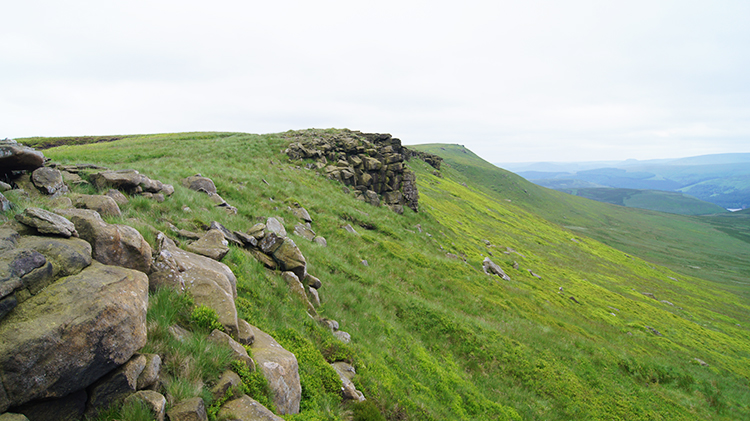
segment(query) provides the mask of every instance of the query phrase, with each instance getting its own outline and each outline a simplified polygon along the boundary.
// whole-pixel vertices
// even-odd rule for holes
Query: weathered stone
[[[354,234],[358,234],[357,232],[350,224],[346,224],[343,228],[345,230],[350,233]]]
[[[73,203],[76,208],[94,210],[102,216],[120,216],[121,212],[117,202],[112,197],[104,195],[77,195],[74,199]]]
[[[204,177],[199,174],[188,177],[182,180],[182,185],[192,190],[200,192],[211,193],[216,194],[217,190],[214,183],[210,178]]]
[[[8,173],[12,171],[27,170],[31,171],[42,166],[44,162],[44,155],[40,152],[28,147],[19,144],[14,140],[6,139],[0,141],[0,172],[4,173]]]
[[[260,421],[284,421],[279,417],[258,402],[246,395],[241,396],[243,397],[229,401],[222,406],[218,414],[220,418],[225,419],[247,420]]]
[[[484,272],[488,275],[496,275],[509,282],[511,279],[502,269],[501,267],[492,261],[489,257],[485,257],[483,261],[483,268]]]
[[[22,414],[12,413],[2,413],[4,414],[0,414],[0,421],[29,421],[29,420],[26,416]]]
[[[64,183],[67,185],[84,185],[89,183],[85,180],[78,174],[62,170],[60,172]]]
[[[254,341],[254,335],[249,323],[242,319],[238,319],[238,325],[239,329],[238,338],[238,342],[243,345],[251,345]]]
[[[181,237],[192,240],[197,240],[201,238],[201,235],[197,233],[190,231],[182,229],[180,229],[175,226],[171,224],[169,224],[170,233],[171,231]]]
[[[138,390],[147,389],[156,384],[159,379],[159,375],[161,368],[161,357],[157,354],[142,354],[146,357],[146,362],[143,370],[137,380],[136,389]]]
[[[268,232],[263,238],[258,245],[262,252],[268,254],[272,254],[281,247],[285,238],[277,236],[274,232]]]
[[[326,237],[319,236],[317,236],[313,238],[313,242],[323,247],[327,247],[327,242],[325,238]]]
[[[306,209],[301,207],[292,207],[291,210],[292,214],[298,218],[301,219],[306,222],[311,223],[312,219]]]
[[[172,185],[162,183],[157,180],[153,180],[133,169],[125,169],[127,170],[107,171],[91,174],[90,179],[97,188],[102,189],[109,187],[134,193],[146,192],[155,193],[161,193],[166,195],[170,195],[175,191]]]
[[[152,261],[152,251],[150,246],[136,229],[126,225],[105,223],[96,211],[80,209],[58,211],[70,218],[78,231],[80,236],[91,244],[93,258],[101,263],[134,269],[145,273],[149,272]]]
[[[298,222],[295,226],[294,230],[294,234],[302,237],[310,241],[314,239],[316,235],[314,231],[304,225]]]
[[[18,302],[17,298],[13,295],[9,294],[0,299],[0,319],[2,319],[11,311],[17,306]]]
[[[306,261],[300,250],[296,245],[292,239],[285,238],[281,246],[273,252],[273,257],[283,271],[292,271],[299,279],[303,279],[307,276],[306,265]]]
[[[243,232],[239,231],[234,231],[233,233],[241,242],[243,247],[258,247],[258,240],[253,236]]]
[[[241,386],[242,382],[241,378],[233,371],[225,371],[220,378],[215,386],[210,390],[215,400],[221,399],[233,390],[237,390]]]
[[[252,346],[253,356],[261,372],[267,380],[274,395],[274,403],[278,412],[282,414],[293,414],[298,413],[301,396],[301,388],[299,378],[297,358],[293,354],[282,347],[269,335],[255,327],[251,326],[255,337],[255,341]]]
[[[211,341],[228,347],[232,350],[234,359],[241,361],[247,364],[251,371],[255,371],[255,364],[251,357],[248,354],[245,348],[231,337],[225,333],[215,329],[211,333],[208,338]]]
[[[44,421],[48,420],[61,421],[78,421],[82,419],[84,414],[88,395],[84,389],[60,398],[31,402],[22,406],[13,409],[13,411],[24,415],[28,420],[35,421],[39,420]],[[3,421],[2,415],[0,421]]]
[[[14,309],[0,324],[0,374],[10,407],[38,399],[62,397],[89,385],[114,368],[126,362],[146,341],[146,311],[148,296],[148,279],[142,272],[94,263],[78,274],[58,280]],[[0,406],[0,412],[8,408]]]
[[[34,207],[25,208],[24,213],[15,215],[16,220],[23,224],[37,229],[39,233],[57,235],[65,237],[79,236],[73,223],[61,216],[43,209]]]
[[[220,231],[228,242],[237,246],[242,247],[245,245],[233,232],[229,230],[217,221],[212,221],[210,225],[209,229],[216,229]]]
[[[137,380],[145,367],[147,360],[144,355],[136,354],[126,363],[117,369],[104,376],[88,388],[88,402],[86,412],[87,418],[95,418],[99,412],[105,409],[116,402],[121,401],[130,394],[134,393],[137,389]]]
[[[308,313],[314,316],[318,314],[317,313],[314,307],[308,299],[304,288],[297,275],[290,271],[286,271],[281,274],[282,278],[287,284],[294,295],[295,295],[306,305]]]
[[[166,398],[161,394],[157,392],[149,390],[141,390],[125,398],[122,406],[126,406],[140,403],[146,406],[150,410],[155,421],[164,421],[166,405]]]
[[[192,252],[211,258],[215,260],[219,261],[229,252],[228,243],[221,231],[215,229],[211,229],[200,239],[187,245],[187,249]]]
[[[365,197],[365,201],[373,206],[380,206],[380,198],[376,192],[372,190],[367,190],[364,195]]]
[[[342,383],[341,393],[343,398],[347,400],[365,401],[364,394],[357,390],[352,381],[352,380],[356,373],[353,366],[344,362],[336,362],[331,364],[331,365],[337,373]]]
[[[347,344],[351,342],[351,337],[349,333],[340,330],[333,333],[334,337],[342,342]]]
[[[265,235],[265,231],[266,227],[265,224],[260,223],[253,225],[247,232],[247,234],[252,236],[257,240],[261,240]]]
[[[8,200],[1,192],[0,195],[0,212],[5,212],[13,208],[13,203]]]
[[[64,193],[68,191],[68,189],[63,180],[61,172],[53,168],[47,167],[40,167],[33,171],[31,178],[34,185],[43,193],[47,195],[53,195],[57,193]]]
[[[251,254],[260,262],[266,267],[272,270],[277,269],[278,265],[271,257],[258,250],[250,250]]]
[[[306,292],[307,290],[307,296],[310,303],[315,307],[319,307],[321,304],[320,297],[317,289],[316,289],[312,287],[307,287]]]
[[[65,239],[61,238],[30,236],[24,236],[18,242],[18,249],[33,250],[43,255],[47,263],[51,265],[51,271],[48,276],[55,278],[73,275],[77,274],[86,267],[90,265],[92,261],[91,254],[91,246],[84,240],[77,238],[71,238]],[[41,282],[39,278],[32,279],[23,279],[27,288],[38,289],[31,286],[32,282]],[[37,288],[40,289],[47,285],[42,285]],[[31,292],[35,294],[36,290]]]
[[[11,185],[4,182],[0,181],[0,192],[4,192],[12,189],[12,187]]]
[[[310,274],[308,274],[304,279],[305,284],[315,289],[320,289],[322,286],[322,282],[316,277]]]
[[[183,328],[178,325],[173,325],[168,328],[169,334],[175,339],[183,343],[188,338],[192,337],[192,333],[189,331]]]
[[[113,189],[109,189],[105,195],[111,198],[115,201],[118,206],[122,205],[126,205],[129,201],[127,197],[121,192],[119,190]]]
[[[275,236],[282,237],[286,237],[287,233],[282,223],[278,218],[272,217],[268,217],[265,228],[266,233],[273,233],[277,235]]]
[[[217,312],[219,321],[230,335],[236,337],[239,332],[236,309],[231,285],[225,275],[215,271],[198,268],[193,268],[182,273],[186,289],[193,297],[196,305],[203,305],[213,309]]]
[[[183,401],[172,407],[167,413],[167,415],[170,421],[207,421],[208,417],[203,399],[199,397],[195,397]]]

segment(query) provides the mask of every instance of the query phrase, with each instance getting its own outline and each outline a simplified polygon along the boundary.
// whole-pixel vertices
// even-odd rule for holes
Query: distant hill
[[[668,160],[649,160],[645,161],[631,160],[610,162],[496,164],[542,186],[560,190],[576,188],[603,187],[610,187],[623,189],[658,190],[682,193],[727,209],[740,209],[750,207],[750,153],[708,155]]]
[[[558,189],[563,192],[598,201],[623,206],[686,215],[704,215],[729,212],[720,206],[691,197],[682,193],[654,190],[646,190],[615,188],[580,188]]]

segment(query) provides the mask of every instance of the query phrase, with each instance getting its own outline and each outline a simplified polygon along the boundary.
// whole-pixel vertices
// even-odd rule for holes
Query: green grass
[[[288,160],[282,153],[287,141],[283,135],[204,133],[135,136],[105,144],[96,143],[48,149],[44,154],[61,163],[90,162],[114,168],[132,168],[175,186],[175,194],[162,203],[135,198],[123,208],[122,220],[137,227],[153,245],[154,230],[167,231],[168,223],[194,231],[216,219],[231,230],[245,230],[269,216],[283,216],[288,231],[296,221],[284,202],[291,197],[311,213],[313,230],[327,238],[328,248],[295,237],[308,262],[308,271],[322,280],[320,315],[336,320],[353,337],[350,346],[337,343],[331,333],[308,321],[303,302],[297,301],[277,274],[266,271],[248,252],[234,247],[223,261],[238,275],[238,314],[298,352],[305,391],[301,414],[288,419],[376,419],[373,409],[389,420],[415,419],[636,420],[743,419],[749,412],[750,346],[748,292],[750,250],[745,225],[727,217],[690,217],[618,207],[544,189],[486,163],[465,148],[454,145],[433,145],[424,149],[446,158],[439,175],[422,161],[411,161],[420,192],[420,213],[407,210],[400,216],[385,208],[374,208],[344,193],[341,185]],[[349,360],[359,373],[353,381],[370,402],[366,411],[343,404],[332,392],[332,380],[326,362]],[[174,394],[202,393],[223,365],[183,374],[175,361],[190,360],[188,349],[167,366],[174,374]],[[213,178],[222,197],[240,210],[236,216],[215,208],[205,196],[181,187],[180,179],[197,173]],[[162,320],[189,317],[189,312],[170,313],[179,302],[151,312],[149,345],[153,351],[164,338]],[[505,281],[483,274],[480,261],[490,255],[513,280]],[[350,234],[340,227],[353,225],[360,235]],[[694,363],[694,357],[709,362],[708,368]],[[655,328],[664,336],[655,336],[646,326]]]

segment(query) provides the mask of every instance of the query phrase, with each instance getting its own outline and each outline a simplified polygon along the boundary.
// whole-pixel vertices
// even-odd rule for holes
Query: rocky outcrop
[[[294,132],[287,135],[292,141],[285,153],[294,160],[311,159],[316,161],[308,168],[318,168],[328,177],[339,181],[354,188],[357,197],[378,207],[382,202],[398,213],[402,213],[405,206],[418,211],[418,192],[414,173],[403,164],[407,158],[414,155],[401,145],[401,141],[388,134],[375,134],[344,130],[332,133],[312,129]]]
[[[255,338],[252,348],[252,352],[258,368],[267,380],[274,395],[274,404],[279,414],[298,414],[301,397],[301,388],[299,376],[297,359],[293,354],[281,347],[270,335],[251,325]]]
[[[336,362],[331,364],[342,382],[341,394],[344,399],[349,400],[364,401],[365,399],[364,395],[358,390],[356,388],[352,381],[352,380],[356,374],[356,372],[353,366],[345,362]]]
[[[93,383],[108,372],[126,362],[146,341],[146,315],[148,280],[145,274],[128,269],[104,265],[95,262],[78,274],[59,279],[14,309],[0,323],[0,391],[0,411],[34,400],[63,397]]]
[[[81,209],[59,210],[59,212],[69,218],[76,228],[80,236],[91,244],[93,258],[104,264],[120,266],[141,271],[146,273],[150,270],[152,258],[152,251],[150,246],[136,229],[126,225],[106,223],[96,211]]]
[[[0,173],[9,173],[13,171],[30,170],[34,170],[40,167],[44,164],[44,155],[40,152],[28,147],[18,144],[15,140],[9,139],[0,140]]]
[[[195,191],[206,193],[216,206],[225,209],[229,214],[237,214],[237,209],[224,200],[218,193],[214,183],[210,178],[202,176],[201,174],[196,174],[196,175],[188,177],[182,180],[181,184],[185,187]]]

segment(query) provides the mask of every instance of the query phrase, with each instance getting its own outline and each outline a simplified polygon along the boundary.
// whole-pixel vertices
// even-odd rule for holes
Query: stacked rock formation
[[[418,193],[415,174],[404,165],[405,160],[412,156],[417,156],[439,169],[441,158],[431,155],[429,162],[424,158],[427,154],[410,151],[401,145],[401,141],[388,134],[365,133],[347,130],[332,132],[310,129],[286,134],[294,140],[289,146],[285,153],[294,160],[311,159],[316,161],[312,166],[324,171],[327,177],[334,179],[354,188],[357,197],[375,206],[385,204],[397,213],[402,213],[404,205],[418,212]]]

